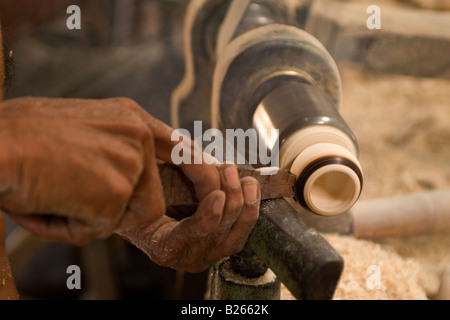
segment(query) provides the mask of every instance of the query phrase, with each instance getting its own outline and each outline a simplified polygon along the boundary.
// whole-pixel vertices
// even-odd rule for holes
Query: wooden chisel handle
[[[198,202],[193,185],[189,179],[185,176],[179,167],[165,163],[163,164],[158,164],[160,176],[164,192],[166,206],[195,206]],[[260,182],[261,196],[261,200],[288,197],[293,197],[295,193],[294,187],[296,179],[295,175],[285,170],[278,170],[275,174],[269,175],[262,175],[260,169],[244,169],[238,168],[239,177],[251,176]]]

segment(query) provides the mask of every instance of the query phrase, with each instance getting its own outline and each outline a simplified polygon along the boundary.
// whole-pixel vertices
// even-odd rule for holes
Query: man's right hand
[[[176,142],[171,141],[172,129],[150,115],[133,101],[123,98],[99,100],[36,98],[21,98],[1,102],[0,110],[0,208],[8,213],[13,220],[36,235],[49,240],[66,242],[78,245],[84,244],[95,238],[105,238],[115,231],[152,223],[165,214],[165,204],[157,164],[158,160],[170,162],[171,151]],[[205,164],[180,167],[192,181],[200,198],[212,191],[220,188],[220,175],[214,167]]]
[[[41,238],[81,245],[95,238],[105,238],[115,231],[143,250],[156,263],[182,270],[197,272],[205,269],[217,260],[242,250],[250,232],[259,215],[260,190],[256,180],[250,177],[239,179],[235,166],[222,165],[220,170],[214,165],[203,162],[199,164],[179,164],[180,168],[194,186],[199,204],[193,215],[180,221],[165,216],[165,203],[157,163],[158,159],[171,163],[172,150],[180,141],[172,141],[173,129],[151,116],[131,100],[124,99],[91,100],[75,99],[21,98],[0,103],[0,147],[4,152],[0,154],[0,209],[6,211],[15,222]],[[196,147],[190,139],[191,151]],[[196,152],[191,152],[192,161]]]

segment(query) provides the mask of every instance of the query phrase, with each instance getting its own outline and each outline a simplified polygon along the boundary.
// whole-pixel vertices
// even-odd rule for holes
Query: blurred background
[[[361,163],[365,169],[367,185],[362,198],[367,199],[433,189],[450,188],[449,147],[450,38],[449,0],[285,0],[308,6],[308,18],[303,27],[322,42],[337,62],[342,73],[344,92],[344,117],[357,136],[361,149]],[[12,51],[15,65],[6,99],[23,96],[89,98],[130,97],[154,116],[170,123],[170,95],[184,75],[183,22],[188,0],[0,0],[0,14],[7,53]],[[187,274],[154,265],[140,250],[115,236],[103,241],[96,241],[82,248],[56,243],[48,243],[32,237],[7,220],[7,244],[19,292],[26,299],[202,299],[207,291],[207,273]],[[426,267],[450,258],[443,245],[449,239],[415,239],[399,244],[397,240],[395,249],[412,243],[440,253],[425,262],[425,276],[437,278],[443,267],[438,270]],[[378,4],[383,12],[381,30],[368,30],[365,26],[367,16],[365,9],[372,4]],[[82,272],[82,290],[68,290],[66,286],[66,267],[73,264],[80,265]],[[78,5],[81,9],[81,30],[69,30],[66,26],[68,5]],[[435,294],[438,284],[422,284],[425,296]],[[421,254],[399,249],[405,258]],[[338,290],[339,298],[352,298],[343,291]],[[348,279],[344,273],[342,284]]]

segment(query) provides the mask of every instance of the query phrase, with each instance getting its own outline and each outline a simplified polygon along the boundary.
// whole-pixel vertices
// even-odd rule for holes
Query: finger
[[[217,169],[217,165],[208,160],[213,156],[207,156],[202,152],[201,148],[197,146],[193,140],[185,138],[179,143],[183,145],[183,152],[187,153],[186,158],[190,161],[183,161],[179,166],[185,175],[193,184],[198,199],[202,199],[212,191],[220,189],[220,175]]]
[[[204,200],[200,202],[196,212],[191,216],[180,221],[177,224],[163,242],[165,247],[165,251],[169,251],[175,253],[169,266],[178,269],[183,269],[184,265],[190,264],[204,258],[204,250],[198,250],[208,245],[205,238],[216,229],[220,222],[225,204],[225,195],[222,191],[218,190],[208,195]],[[158,258],[156,254],[156,259]]]
[[[82,245],[87,243],[96,237],[98,234],[89,227],[77,221],[69,220],[66,218],[54,216],[30,215],[18,215],[10,214],[11,219],[19,225],[33,234],[45,240],[63,242],[75,245]]]
[[[155,118],[148,114],[145,114],[144,120],[154,133],[154,137],[156,150],[156,154],[157,158],[166,162],[172,162],[171,157],[173,148],[180,142],[176,141],[172,141],[172,134],[174,131],[174,129],[170,127],[160,120]]]
[[[261,195],[260,186],[257,180],[251,177],[246,177],[241,179],[241,182],[244,195],[244,204],[241,212],[238,218],[232,227],[225,240],[215,249],[211,253],[206,260],[213,263],[219,259],[242,251],[248,239],[250,233],[259,216],[259,214]]]
[[[236,220],[239,216],[241,211],[244,204],[244,199],[241,184],[236,166],[233,164],[225,164],[220,166],[220,172],[222,185],[222,189],[226,195],[226,202],[224,212],[221,223],[221,228],[229,229],[234,224]]]
[[[222,185],[222,189],[226,196],[226,200],[220,224],[213,230],[210,235],[201,242],[193,243],[190,249],[191,254],[178,262],[183,265],[184,269],[187,266],[194,267],[200,265],[204,265],[208,252],[217,247],[222,243],[223,243],[228,236],[231,228],[236,221],[240,214],[244,204],[244,199],[241,184],[236,166],[232,164],[225,164],[220,166],[220,173]],[[200,257],[194,259],[191,257]]]
[[[156,157],[161,160],[169,163],[173,163],[172,155],[172,151],[178,144],[182,144],[183,152],[188,152],[187,159],[190,160],[179,164],[180,168],[189,180],[193,183],[198,199],[201,200],[212,191],[220,189],[220,176],[215,164],[213,165],[212,156],[203,153],[200,147],[196,145],[194,141],[189,137],[183,136],[179,133],[175,134],[173,129],[157,119],[151,117],[146,120],[154,133],[154,137],[156,153]],[[179,139],[173,139],[174,137]]]
[[[118,224],[116,230],[124,230],[139,225],[151,224],[162,216],[163,216],[166,210],[162,187],[156,161],[154,144],[152,137],[148,137],[144,143],[145,153],[144,158],[143,171],[129,201],[125,212],[121,220]]]
[[[221,190],[220,176],[216,166],[212,165],[204,164],[183,164],[179,166],[183,172],[186,176],[192,183],[196,192],[197,197],[200,201],[207,195],[215,190]]]
[[[221,190],[216,190],[208,195],[205,199],[200,202],[196,211],[193,215],[180,221],[177,225],[173,232],[175,236],[173,239],[175,244],[178,239],[176,238],[182,238],[186,245],[191,246],[196,244],[205,237],[217,228],[221,220],[226,200],[225,194]]]

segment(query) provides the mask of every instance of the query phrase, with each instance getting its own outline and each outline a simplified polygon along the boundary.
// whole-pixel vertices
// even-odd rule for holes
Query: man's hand
[[[120,232],[122,236],[145,252],[152,260],[160,265],[190,272],[200,272],[206,269],[218,260],[238,252],[244,248],[248,235],[259,216],[260,194],[260,188],[258,182],[250,177],[239,179],[236,166],[227,164],[221,166],[220,171],[222,190],[216,190],[211,192],[202,199],[194,215],[180,221],[164,216],[151,225],[134,228]]]
[[[171,151],[176,142],[171,141],[172,129],[151,116],[130,99],[84,100],[76,99],[21,98],[0,103],[0,208],[10,214],[13,220],[36,235],[46,239],[82,245],[95,238],[106,238],[114,231],[153,223],[165,214],[165,204],[157,166],[157,159],[170,162]],[[180,168],[193,182],[200,197],[220,187],[220,178],[215,167],[204,165],[185,165]]]
[[[151,116],[131,100],[125,99],[89,100],[73,99],[21,98],[0,103],[0,146],[3,151],[0,155],[0,209],[6,211],[15,222],[41,238],[81,245],[95,238],[104,238],[117,232],[138,246],[158,264],[188,271],[201,271],[219,259],[240,251],[243,247],[259,213],[260,193],[258,181],[250,177],[239,179],[236,166],[223,164],[219,171],[216,165],[203,164],[180,164],[180,168],[194,186],[199,203],[197,210],[191,217],[177,221],[165,215],[166,209],[157,163],[158,159],[170,163],[172,150],[179,142],[172,140],[173,129]],[[191,140],[191,152],[196,146]],[[192,152],[192,160],[197,152]]]

